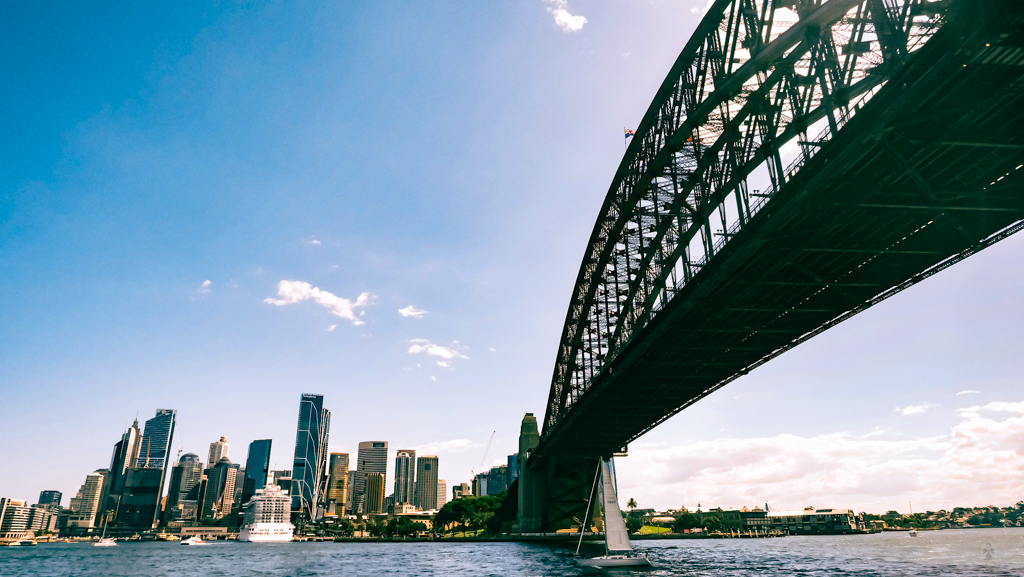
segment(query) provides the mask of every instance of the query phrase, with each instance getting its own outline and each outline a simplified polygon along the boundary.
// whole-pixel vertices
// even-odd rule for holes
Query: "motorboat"
[[[37,542],[33,540],[29,539],[24,539],[19,541],[18,540],[18,545],[21,546],[33,546],[37,545]]]
[[[916,529],[912,529],[909,531],[909,535],[912,537],[916,537],[918,536],[918,532]]]
[[[605,528],[605,555],[591,558],[580,557],[578,546],[575,560],[579,565],[590,567],[644,567],[652,565],[647,559],[633,550],[621,511],[618,505],[614,467],[611,460],[600,459],[595,477],[595,487],[600,476],[600,495],[604,510]],[[580,545],[583,538],[583,528],[588,520],[585,514],[584,522],[581,526]],[[592,487],[591,496],[588,502],[587,515],[592,508],[588,503],[593,500],[594,487]]]
[[[180,545],[207,545],[208,543],[198,536],[194,536],[187,539],[180,541]]]
[[[102,538],[93,544],[94,547],[108,547],[117,545],[115,539],[111,538]]]

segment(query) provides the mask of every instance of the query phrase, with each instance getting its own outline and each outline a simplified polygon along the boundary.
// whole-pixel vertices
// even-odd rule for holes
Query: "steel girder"
[[[560,342],[543,428],[546,435],[639,331],[644,328],[798,171],[865,105],[909,55],[924,45],[943,23],[944,0],[717,0],[712,4],[657,93],[619,167],[600,212],[579,273]],[[783,163],[783,147],[796,141],[801,151],[789,165]]]

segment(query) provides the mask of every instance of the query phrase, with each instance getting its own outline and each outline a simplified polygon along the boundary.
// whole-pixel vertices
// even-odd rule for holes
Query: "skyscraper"
[[[415,505],[422,510],[436,510],[438,506],[437,504],[438,480],[438,457],[430,455],[418,457],[417,461],[416,482],[416,498]]]
[[[73,512],[68,524],[81,530],[87,531],[97,526],[98,516],[103,487],[106,477],[109,473],[104,470],[97,470],[87,475],[85,480],[75,496],[70,500],[70,508]]]
[[[347,507],[349,468],[349,453],[330,453],[329,476],[327,502],[335,502],[335,510],[337,514],[343,515]]]
[[[122,493],[125,479],[128,469],[138,466],[137,462],[141,445],[141,439],[142,435],[136,418],[133,424],[122,436],[120,441],[115,444],[111,461],[108,493],[108,502],[103,506],[109,510],[115,509]]]
[[[415,503],[415,489],[416,455],[414,450],[399,450],[396,452],[395,467],[395,476],[394,499],[396,504],[406,503],[411,504]]]
[[[373,472],[365,474],[365,492],[364,505],[366,514],[379,514],[383,512],[384,491],[385,475]]]
[[[229,444],[224,436],[221,436],[219,441],[210,444],[210,446],[207,463],[211,466],[219,462],[221,458],[228,457],[229,449]]]
[[[269,472],[272,439],[256,440],[250,443],[247,456],[240,505],[244,504],[255,495],[255,491],[265,487]]]
[[[318,507],[322,506],[326,499],[327,469],[327,451],[329,432],[330,411],[323,407],[323,395],[306,393],[301,395],[298,421],[295,451],[292,474],[292,510],[312,520],[319,518]]]
[[[354,512],[367,512],[365,506],[365,482],[367,473],[379,473],[386,480],[386,471],[388,443],[383,441],[368,441],[359,443],[358,447],[357,466],[352,508]],[[364,503],[362,511],[358,509],[360,503]]]
[[[62,499],[62,494],[60,491],[52,490],[45,490],[40,493],[38,504],[53,510],[60,507],[60,503]]]
[[[168,483],[168,489],[164,511],[165,522],[184,517],[183,512],[180,502],[187,500],[189,492],[201,478],[203,474],[203,466],[196,454],[188,453],[181,456],[178,462],[171,470],[170,479]]]
[[[176,410],[166,409],[158,409],[154,418],[147,420],[140,446],[138,463],[139,467],[159,469],[164,470],[167,465],[173,436],[176,414]]]
[[[354,493],[355,481],[357,473],[355,469],[350,469],[348,473],[348,483],[346,489],[346,507],[345,511],[349,514],[353,514],[356,513],[356,503],[354,497]]]
[[[445,480],[439,480],[438,483],[436,508],[439,509],[444,506],[447,502],[447,484]]]

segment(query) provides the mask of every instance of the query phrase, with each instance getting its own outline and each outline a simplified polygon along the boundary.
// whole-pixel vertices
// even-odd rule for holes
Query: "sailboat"
[[[92,544],[95,547],[104,547],[115,546],[117,545],[116,541],[112,538],[106,538],[105,536],[107,528],[107,513],[108,512],[104,511],[103,518],[104,521],[103,526],[103,531],[100,540]]]
[[[918,535],[918,531],[912,527],[910,531],[909,530],[909,535],[912,537],[917,537]],[[908,503],[910,507],[910,514],[912,518],[913,516],[912,503]]]
[[[591,558],[580,558],[578,546],[576,559],[579,565],[591,567],[626,567],[651,566],[650,562],[644,557],[634,552],[628,534],[618,503],[616,487],[611,460],[601,458],[599,462],[594,484],[600,476],[600,495],[604,510],[605,532],[605,555]],[[588,501],[587,514],[591,511],[594,488]],[[581,528],[581,544],[584,530],[587,524],[587,515]]]

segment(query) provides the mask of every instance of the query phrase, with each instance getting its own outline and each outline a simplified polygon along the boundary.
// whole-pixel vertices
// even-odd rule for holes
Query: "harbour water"
[[[303,543],[263,544],[216,542],[204,547],[183,547],[174,542],[119,543],[117,547],[96,548],[88,544],[46,544],[33,547],[0,548],[0,575],[76,576],[279,576],[283,577],[388,575],[559,576],[598,575],[696,576],[713,575],[753,577],[850,575],[865,576],[1024,576],[1024,528],[930,531],[913,538],[906,533],[844,536],[814,536],[754,539],[646,540],[633,543],[652,561],[653,569],[632,572],[583,569],[573,562],[570,549],[519,543]]]

